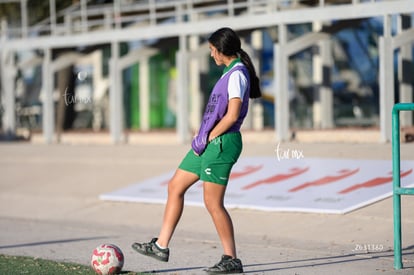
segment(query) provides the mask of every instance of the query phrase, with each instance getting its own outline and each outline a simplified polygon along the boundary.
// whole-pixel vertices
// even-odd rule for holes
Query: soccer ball
[[[93,269],[97,274],[106,275],[110,275],[120,273],[122,269],[124,262],[124,256],[120,248],[115,245],[111,244],[101,244],[93,250],[91,261],[91,265]]]

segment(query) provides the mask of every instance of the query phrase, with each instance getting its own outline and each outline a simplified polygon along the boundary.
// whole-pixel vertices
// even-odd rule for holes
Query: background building
[[[395,102],[412,102],[413,98],[413,43],[414,37],[413,18],[414,6],[411,0],[379,1],[345,0],[338,1],[318,0],[257,0],[200,1],[196,0],[115,0],[111,1],[63,0],[0,0],[1,102],[1,126],[3,134],[13,138],[18,128],[27,128],[33,131],[42,131],[46,143],[55,142],[67,131],[76,130],[100,131],[108,129],[114,143],[123,142],[125,130],[150,131],[154,129],[176,129],[178,139],[182,142],[188,141],[199,125],[204,105],[213,84],[223,71],[212,63],[206,42],[208,35],[219,27],[229,26],[238,31],[243,40],[243,48],[250,53],[259,69],[264,95],[262,99],[253,101],[246,127],[255,130],[274,127],[277,140],[290,140],[294,129],[325,129],[341,127],[379,127],[382,142],[391,139],[391,109]],[[402,126],[412,126],[412,113],[402,115]]]

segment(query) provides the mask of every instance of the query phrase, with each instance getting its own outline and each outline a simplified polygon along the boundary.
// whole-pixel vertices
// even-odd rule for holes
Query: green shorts
[[[242,140],[240,132],[234,132],[221,135],[210,141],[205,150],[200,156],[197,156],[192,149],[186,155],[179,166],[180,169],[196,174],[202,181],[211,182],[223,185],[227,185],[232,167],[238,159],[242,150]]]

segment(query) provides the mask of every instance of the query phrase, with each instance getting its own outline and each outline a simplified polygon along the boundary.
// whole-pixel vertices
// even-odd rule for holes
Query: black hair
[[[227,56],[236,56],[240,58],[241,62],[245,65],[248,70],[250,78],[250,98],[257,98],[261,97],[261,91],[259,79],[257,75],[253,64],[249,56],[241,47],[241,42],[239,36],[230,28],[224,27],[226,28],[221,28],[216,31],[208,38],[208,42],[212,44],[219,52]]]

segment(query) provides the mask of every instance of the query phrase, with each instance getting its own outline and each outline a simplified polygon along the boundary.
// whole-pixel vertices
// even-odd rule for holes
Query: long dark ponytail
[[[240,58],[241,62],[245,65],[248,70],[250,79],[250,98],[257,98],[261,97],[261,93],[260,82],[253,64],[249,56],[241,47],[241,43],[240,39],[236,33],[230,28],[222,28],[216,31],[210,36],[208,40],[218,51],[227,56],[236,56]]]

